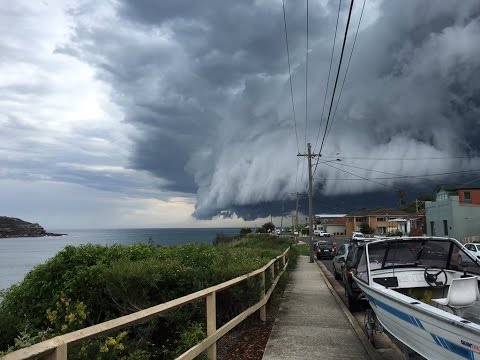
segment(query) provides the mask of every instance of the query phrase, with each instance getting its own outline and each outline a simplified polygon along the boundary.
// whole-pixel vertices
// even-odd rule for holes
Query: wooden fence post
[[[271,285],[272,286],[275,280],[275,263],[271,263],[273,264],[270,267]]]
[[[261,281],[260,300],[263,300],[265,297],[265,271],[263,271],[260,276]],[[266,304],[260,308],[260,318],[262,322],[265,322],[266,320]]]
[[[45,358],[48,360],[67,360],[67,344],[63,343],[56,347],[53,353],[52,353]]]
[[[211,292],[213,293],[208,294],[206,298],[207,316],[207,335],[210,336],[216,332],[216,292]],[[217,353],[216,342],[207,349],[207,356],[209,360],[216,360]]]

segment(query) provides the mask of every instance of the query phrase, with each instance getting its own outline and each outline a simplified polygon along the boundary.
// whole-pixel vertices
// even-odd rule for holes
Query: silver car
[[[340,246],[340,247],[337,251],[336,255],[333,259],[333,270],[335,278],[335,279],[340,280],[342,277],[343,267],[346,261],[347,256],[352,246],[352,244],[344,244]]]

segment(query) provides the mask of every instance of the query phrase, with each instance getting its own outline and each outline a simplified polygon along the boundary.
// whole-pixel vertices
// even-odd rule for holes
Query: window
[[[368,273],[366,257],[366,253],[364,250],[357,266],[357,274],[358,278],[367,283],[368,283]]]
[[[464,203],[471,203],[471,193],[466,191],[465,193],[464,191]]]
[[[377,221],[385,221],[385,217],[377,217]]]
[[[465,247],[466,248],[471,251],[475,251],[476,250],[473,244],[466,244]]]
[[[386,227],[377,227],[376,230],[377,235],[382,235],[386,233],[387,231]]]
[[[434,221],[431,221],[430,224],[431,236],[435,236],[435,228],[434,223],[435,225]]]
[[[447,220],[443,220],[444,234],[446,236],[448,236],[448,225]]]

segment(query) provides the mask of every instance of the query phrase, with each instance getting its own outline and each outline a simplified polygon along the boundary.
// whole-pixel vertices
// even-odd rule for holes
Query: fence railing
[[[262,321],[266,321],[266,304],[288,264],[289,248],[283,253],[261,268],[249,273],[219,284],[173,300],[124,316],[53,338],[13,352],[4,356],[1,360],[18,360],[35,359],[41,357],[50,360],[67,360],[68,347],[81,344],[93,338],[110,333],[128,326],[138,324],[176,308],[194,301],[204,298],[206,299],[206,309],[207,337],[198,344],[179,356],[176,360],[186,360],[193,359],[207,350],[209,360],[216,360],[216,342],[223,336],[253,313],[258,310]],[[247,280],[260,275],[261,287],[260,300],[232,319],[217,330],[216,317],[216,293]],[[270,288],[265,292],[265,277],[270,276],[271,283]]]

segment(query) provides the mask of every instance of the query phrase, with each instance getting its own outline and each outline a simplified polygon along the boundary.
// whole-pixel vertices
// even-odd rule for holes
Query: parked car
[[[335,279],[339,280],[342,279],[343,268],[346,262],[346,261],[350,248],[354,245],[350,244],[344,244],[342,245],[341,245],[333,259],[333,270]]]
[[[336,244],[331,241],[327,240],[321,240],[314,242],[314,251],[318,260],[322,258],[327,257],[333,258],[335,256],[336,252]]]
[[[330,237],[330,233],[327,232],[323,230],[314,230],[314,235],[316,235],[322,237]]]
[[[468,243],[464,245],[464,246],[473,256],[479,259],[480,259],[480,243]]]
[[[362,241],[366,239],[364,234],[360,232],[353,232],[350,240],[351,242],[358,241]]]
[[[354,242],[349,249],[342,273],[342,277],[346,295],[348,302],[348,307],[350,311],[358,311],[368,304],[365,298],[363,293],[356,282],[353,280],[352,275],[356,270],[358,263],[363,252],[365,248],[365,244],[362,240],[358,242]]]

